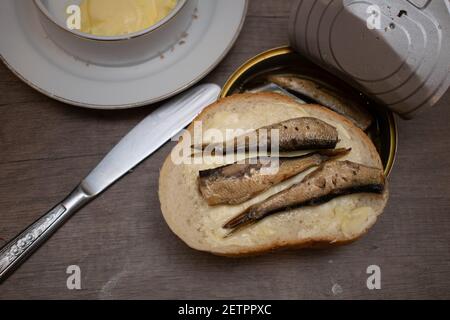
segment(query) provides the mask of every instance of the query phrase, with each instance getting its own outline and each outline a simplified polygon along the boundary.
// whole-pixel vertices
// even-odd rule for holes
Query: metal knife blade
[[[86,192],[91,195],[97,195],[137,165],[151,154],[190,123],[200,112],[204,107],[216,101],[220,93],[220,89],[217,85],[211,84],[205,84],[197,87],[166,104],[148,116],[122,139],[105,157],[91,173],[82,181],[81,185]]]

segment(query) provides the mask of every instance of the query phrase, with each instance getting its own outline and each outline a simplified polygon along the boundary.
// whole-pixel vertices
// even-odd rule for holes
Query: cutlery
[[[205,84],[196,87],[166,103],[148,116],[129,132],[81,182],[67,197],[10,241],[0,249],[0,283],[45,241],[76,212],[91,201],[153,153],[190,123],[207,106],[217,100],[220,92],[220,87],[214,84]]]

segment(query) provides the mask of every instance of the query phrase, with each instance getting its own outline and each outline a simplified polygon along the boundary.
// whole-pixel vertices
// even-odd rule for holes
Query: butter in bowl
[[[72,0],[68,1],[48,0],[34,0],[39,16],[40,21],[48,35],[58,46],[74,57],[87,63],[108,66],[123,66],[141,63],[157,56],[167,50],[181,39],[192,22],[198,2],[197,0],[129,0],[125,1],[113,0]],[[79,22],[76,28],[68,24],[71,14],[78,14]],[[69,10],[74,8],[78,10]]]
[[[86,33],[98,36],[116,36],[125,35],[141,31],[151,27],[169,15],[177,5],[177,0],[82,0],[79,7],[81,20],[80,31]]]

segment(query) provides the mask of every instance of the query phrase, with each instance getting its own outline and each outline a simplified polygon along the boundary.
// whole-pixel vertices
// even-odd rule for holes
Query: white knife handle
[[[57,205],[51,210],[45,214],[0,249],[0,283],[17,267],[47,239],[72,215],[83,206],[91,200],[91,197],[86,194],[79,186],[63,201]]]

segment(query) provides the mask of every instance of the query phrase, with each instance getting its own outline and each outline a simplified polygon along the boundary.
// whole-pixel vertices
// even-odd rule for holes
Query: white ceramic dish
[[[180,41],[186,31],[193,21],[193,17],[198,6],[198,0],[179,0],[176,6],[168,16],[151,27],[134,33],[117,36],[97,36],[84,33],[77,30],[70,30],[66,25],[67,16],[65,9],[72,4],[80,5],[81,0],[34,0],[42,24],[48,36],[61,48],[74,57],[92,64],[108,66],[121,66],[139,64],[157,56],[162,52],[167,51],[171,46]]]
[[[232,47],[242,27],[247,7],[247,0],[198,0],[198,7],[195,17],[184,38],[173,47],[154,58],[138,64],[123,66],[99,66],[75,58],[59,47],[47,36],[39,20],[37,11],[31,0],[1,0],[0,5],[0,50],[1,58],[9,68],[25,82],[46,95],[69,104],[96,109],[119,109],[135,107],[150,104],[165,99],[178,93],[197,82],[215,67]]]

